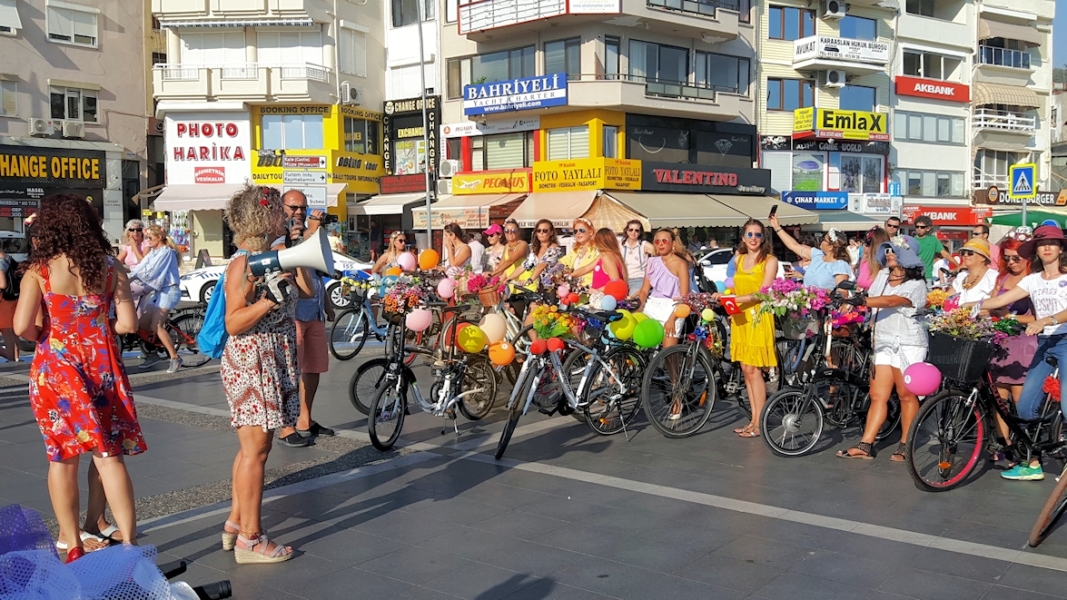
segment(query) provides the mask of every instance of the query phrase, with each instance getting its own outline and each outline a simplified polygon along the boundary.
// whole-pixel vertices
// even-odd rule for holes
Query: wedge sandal
[[[235,559],[238,564],[271,564],[284,562],[292,558],[294,554],[290,547],[275,544],[274,549],[268,551],[271,541],[264,535],[260,535],[254,539],[249,539],[239,534],[234,549]]]

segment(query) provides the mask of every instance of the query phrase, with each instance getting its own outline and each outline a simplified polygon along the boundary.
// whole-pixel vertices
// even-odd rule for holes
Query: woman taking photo
[[[443,260],[443,268],[449,276],[455,277],[461,274],[470,264],[472,253],[467,241],[466,235],[456,222],[447,224],[444,228],[442,236]]]
[[[398,259],[401,254],[406,251],[406,243],[407,237],[403,231],[394,231],[391,236],[389,246],[382,254],[375,263],[372,269],[372,273],[384,275],[387,270],[399,266]]]
[[[1026,326],[1026,335],[1037,335],[1038,344],[1018,401],[1018,415],[1024,419],[1035,419],[1045,394],[1043,390],[1046,379],[1053,373],[1053,367],[1044,360],[1049,356],[1055,357],[1061,365],[1067,365],[1067,295],[1067,256],[1062,249],[1067,240],[1059,227],[1048,225],[1036,228],[1033,239],[1019,246],[1018,254],[1031,260],[1033,273],[1021,279],[1015,287],[993,298],[976,303],[981,309],[989,310],[1005,308],[1028,297],[1032,300],[1035,319]],[[1039,456],[1034,456],[1029,465],[1022,464],[1001,473],[1002,478],[1014,480],[1043,480],[1044,476]],[[1067,377],[1060,376],[1061,398],[1067,398]],[[1061,409],[1067,413],[1067,403],[1061,403]]]
[[[585,267],[594,265],[599,258],[599,254],[593,242],[594,234],[593,226],[590,220],[580,217],[573,222],[574,238],[574,243],[569,253],[562,257],[559,262],[572,271],[582,271],[580,278],[585,286],[592,287],[593,281],[592,269],[582,269]]]
[[[237,563],[278,563],[292,558],[292,549],[278,545],[266,537],[260,524],[264,469],[276,428],[295,427],[299,414],[297,351],[295,320],[297,290],[290,273],[275,273],[262,278],[253,277],[248,266],[248,255],[268,250],[271,241],[286,233],[285,220],[280,193],[276,188],[247,185],[228,202],[226,216],[239,251],[231,260],[225,274],[226,330],[229,335],[221,361],[221,376],[231,415],[231,426],[236,429],[240,447],[233,466],[233,493],[231,511],[222,535],[223,550],[234,549]]]
[[[849,279],[852,272],[849,260],[848,242],[844,234],[835,229],[831,229],[820,239],[819,248],[815,248],[799,243],[781,227],[777,214],[769,218],[770,226],[788,248],[800,257],[811,261],[804,271],[804,285],[829,290],[836,288],[838,284]]]
[[[146,293],[156,294],[158,298],[157,304],[148,303],[153,314],[148,315],[148,331],[154,331],[158,339],[168,353],[170,361],[167,373],[176,373],[182,365],[182,360],[177,354],[174,344],[165,326],[169,312],[176,307],[181,298],[177,249],[160,226],[150,226],[145,235],[149,250],[144,259],[131,271],[130,278],[139,281],[146,289]],[[159,359],[153,351],[140,367],[147,368],[153,365]]]
[[[663,347],[667,348],[677,344],[683,319],[674,318],[675,305],[689,292],[688,264],[684,257],[687,253],[675,232],[670,229],[660,229],[655,234],[653,242],[657,254],[648,260],[643,284],[638,294],[640,304],[639,310],[664,325]],[[672,418],[680,414],[681,406],[677,404],[672,410]]]
[[[30,372],[29,397],[44,440],[49,461],[48,486],[54,512],[68,550],[68,562],[82,556],[83,548],[79,533],[79,461],[82,454],[91,453],[123,542],[136,540],[136,519],[133,487],[123,459],[147,450],[138,422],[131,391],[115,335],[136,331],[136,315],[125,270],[111,255],[112,250],[98,214],[84,198],[71,195],[56,195],[42,198],[33,234],[33,248],[20,288],[20,297],[14,320],[15,333],[37,344]],[[112,328],[109,318],[113,306],[117,317]]]
[[[919,243],[910,236],[898,236],[891,241],[882,243],[876,251],[881,269],[871,286],[865,305],[873,310],[873,357],[874,373],[870,390],[871,403],[861,441],[849,449],[836,453],[840,458],[873,459],[876,453],[873,444],[887,417],[888,400],[895,389],[901,404],[902,439],[890,460],[902,463],[906,458],[906,442],[909,429],[919,407],[918,398],[905,387],[903,372],[912,364],[924,361],[928,351],[927,332],[916,315],[917,311],[925,307],[927,290],[923,262],[919,256]],[[854,303],[864,304],[862,297],[857,297]]]
[[[142,221],[137,219],[133,219],[127,222],[123,236],[122,244],[117,258],[119,262],[131,268],[139,263],[148,251],[149,247],[144,235],[144,226]]]
[[[883,243],[891,240],[885,229],[877,226],[870,229],[864,237],[864,251],[859,266],[856,282],[857,288],[864,290],[868,290],[881,269],[876,253]]]
[[[597,231],[593,239],[593,248],[597,251],[598,258],[596,262],[573,271],[572,276],[580,277],[588,273],[592,273],[591,289],[602,291],[604,286],[611,281],[627,279],[627,271],[620,252],[618,242],[614,232],[607,228],[603,228]]]
[[[646,265],[648,258],[656,254],[652,244],[643,240],[644,232],[643,225],[640,220],[633,220],[627,223],[621,247],[621,252],[628,276],[629,295],[633,296],[637,294],[643,285]]]
[[[976,238],[970,238],[958,252],[962,263],[961,270],[952,285],[953,294],[958,295],[960,304],[977,302],[990,297],[995,289],[998,275],[997,271],[991,268],[990,249],[989,243],[982,239]]]

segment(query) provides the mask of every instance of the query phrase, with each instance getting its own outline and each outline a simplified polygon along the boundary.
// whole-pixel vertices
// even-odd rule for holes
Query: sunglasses
[[[965,249],[961,249],[958,254],[962,257],[967,257],[975,255],[977,253],[974,251]]]
[[[763,237],[763,233],[759,232],[746,232],[745,235],[746,238],[762,239]]]
[[[506,234],[513,235],[518,233],[518,229],[505,229],[504,232]]]
[[[543,234],[547,234],[551,233],[551,230],[547,229],[538,229],[537,228],[536,233]]]
[[[489,237],[499,236],[501,234],[499,233],[491,233],[493,234],[488,234],[488,238]]]
[[[305,206],[291,205],[285,205],[286,207],[287,208],[294,212],[303,211],[303,212],[307,212],[308,208],[308,206],[304,205]]]
[[[575,229],[576,233],[581,233],[583,234],[588,232],[588,230],[584,228]]]
[[[915,225],[916,229],[928,229],[932,226],[926,225]]]
[[[133,232],[143,232],[143,228],[131,228],[126,231]]]
[[[888,224],[888,222],[885,226],[886,229],[899,229],[900,225],[899,224],[893,225],[895,224]]]
[[[885,254],[888,255],[895,255],[895,251],[891,248],[888,248],[885,250]]]
[[[653,242],[657,245],[668,245],[672,243],[672,240],[666,239],[657,239]]]
[[[1010,255],[1005,255],[1002,257],[1005,262],[1010,262],[1014,263],[1016,262],[1020,262],[1024,259],[1018,255],[1008,256]]]
[[[972,234],[973,237],[981,236],[985,233],[981,231],[973,231]]]
[[[631,228],[626,230],[628,231],[626,232],[641,233],[641,229]]]

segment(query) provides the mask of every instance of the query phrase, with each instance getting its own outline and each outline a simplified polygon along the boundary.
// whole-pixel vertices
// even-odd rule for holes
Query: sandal
[[[270,564],[283,562],[292,558],[294,554],[291,547],[278,545],[262,534],[253,539],[246,538],[242,535],[238,535],[234,549],[235,559],[238,564]],[[273,543],[275,547],[269,549]]]
[[[840,458],[871,460],[875,457],[876,453],[872,444],[864,442],[860,442],[847,450],[842,451],[838,451],[836,455]],[[853,449],[863,453],[864,454],[852,454]]]
[[[905,462],[908,458],[908,454],[907,447],[905,442],[901,442],[891,456],[889,461],[896,462]]]
[[[120,535],[120,531],[117,525],[112,524],[101,531],[94,532],[90,531],[85,531],[88,533],[105,541],[110,545],[122,544],[123,540]]]
[[[81,531],[79,535],[86,552],[90,552],[102,549],[108,546],[107,539],[85,531]],[[66,552],[69,546],[63,541],[57,540],[55,544],[56,549],[61,552]]]
[[[746,433],[753,429],[753,426],[750,424],[746,424],[745,426],[738,428],[734,428],[733,432],[738,435]]]
[[[233,551],[240,531],[240,525],[227,520],[224,525],[224,529],[221,535],[222,550],[226,551]]]
[[[757,438],[761,436],[761,432],[755,427],[752,427],[738,434],[739,437],[744,438]]]

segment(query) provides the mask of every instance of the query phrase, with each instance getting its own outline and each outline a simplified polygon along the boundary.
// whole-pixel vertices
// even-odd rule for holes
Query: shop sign
[[[971,226],[983,223],[985,219],[992,215],[992,209],[983,208],[938,206],[904,205],[903,210],[904,220],[913,223],[916,218],[921,215],[928,216],[935,226]]]
[[[385,101],[384,106],[383,127],[384,131],[383,152],[382,158],[386,173],[392,175],[404,175],[422,172],[428,165],[432,174],[436,171],[437,158],[438,126],[441,117],[440,96],[426,96],[426,123],[422,122],[423,100],[419,98]],[[428,148],[423,135],[423,126],[427,127]]]
[[[994,186],[985,190],[974,190],[973,195],[974,204],[997,206],[1021,206],[1021,200],[1012,198]],[[1035,197],[1027,200],[1027,206],[1039,205],[1044,206],[1067,206],[1067,189],[1058,192],[1037,191]]]
[[[620,13],[621,0],[569,0],[567,4],[567,10],[568,14],[595,14]]]
[[[194,183],[199,184],[218,184],[225,183],[225,167],[220,167],[211,166],[207,167],[194,167]]]
[[[301,169],[327,169],[328,161],[325,156],[307,156],[285,155],[281,157],[282,168]]]
[[[430,226],[434,229],[442,229],[446,224],[456,222],[462,229],[483,229],[489,226],[489,207],[459,207],[439,208],[433,207],[431,213],[431,221]],[[412,211],[413,223],[413,228],[417,230],[427,228],[426,212],[425,208]]]
[[[895,76],[895,90],[898,95],[909,96],[964,103],[970,102],[970,89],[968,85],[952,82],[904,76]]]
[[[522,193],[531,191],[531,169],[517,169],[515,170],[502,170],[457,174],[452,177],[452,194],[457,195],[494,194]]]
[[[201,168],[212,167],[218,170],[215,175],[223,175],[223,183],[238,184],[243,183],[249,178],[251,169],[250,142],[250,123],[248,112],[169,112],[165,119],[167,154],[167,182],[171,184],[197,184],[197,171],[199,167],[202,181],[206,172]]]
[[[260,106],[257,109],[261,115],[321,115],[325,116],[330,114],[331,105],[285,105],[283,106],[275,105],[269,106]]]
[[[463,90],[463,103],[464,115],[469,116],[567,105],[567,73],[555,73],[542,76],[466,85]]]
[[[293,152],[309,152],[302,150],[257,150],[258,157],[252,168],[252,179],[256,184],[278,186],[283,184],[294,185],[323,185],[329,183],[347,183],[349,193],[372,194],[379,194],[378,178],[381,174],[381,156],[333,152],[325,156],[315,154],[301,155]],[[327,171],[310,171],[302,169],[283,170],[282,165],[290,158],[301,160],[307,158],[318,164],[321,157],[327,166]]]
[[[501,133],[528,131],[540,129],[540,117],[528,117],[489,122],[483,124],[473,121],[442,125],[442,137],[449,138],[468,137]]]
[[[890,143],[886,141],[851,141],[832,139],[821,140],[817,139],[794,139],[789,136],[774,136],[769,135],[760,137],[761,148],[766,151],[785,151],[792,150],[800,152],[834,152],[856,154],[874,154],[888,156],[890,152]]]
[[[849,200],[847,192],[819,192],[797,191],[785,191],[780,193],[782,202],[810,210],[839,210],[847,208]]]
[[[379,181],[381,194],[424,193],[426,189],[425,174],[418,174],[393,176],[382,176]]]
[[[898,195],[874,193],[869,193],[865,194],[848,194],[849,208],[851,212],[867,215],[872,215],[889,217],[900,214],[903,202],[903,198]]]
[[[888,113],[832,109],[818,109],[810,107],[794,110],[794,137],[801,139],[810,138],[858,140],[873,140],[886,141],[890,139],[888,131]]]
[[[293,185],[325,185],[327,181],[326,173],[322,171],[293,171],[287,170],[283,172],[282,183]]]
[[[105,186],[106,165],[104,152],[79,150],[70,150],[24,146],[0,146],[0,188],[11,186],[22,188],[26,186],[38,186],[84,188],[101,188]]]
[[[25,200],[4,198],[0,198],[0,217],[17,218],[23,218],[31,215],[37,212],[39,208],[39,201],[35,199],[33,200]],[[4,190],[0,190],[0,195],[4,194]]]
[[[642,165],[642,190],[647,191],[724,194],[741,194],[764,195],[771,189],[771,170],[733,167],[654,162],[644,161]]]
[[[885,64],[889,62],[890,54],[888,43],[869,40],[850,39],[825,36],[809,36],[794,41],[794,63],[817,60],[835,60],[879,64]]]
[[[580,190],[612,189],[621,190],[635,190],[642,189],[642,181],[645,177],[641,161],[604,158],[589,158],[572,160],[535,162],[533,169],[533,192],[558,192]]]

